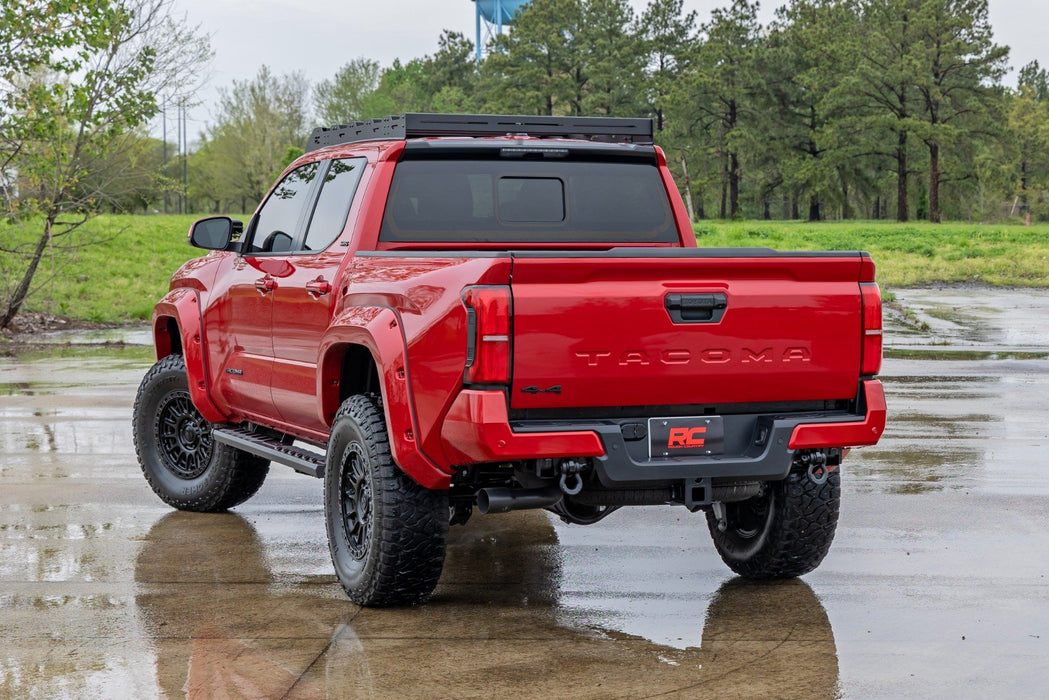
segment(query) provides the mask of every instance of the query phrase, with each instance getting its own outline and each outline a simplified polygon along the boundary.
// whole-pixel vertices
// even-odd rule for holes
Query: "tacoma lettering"
[[[617,354],[612,351],[576,351],[575,356],[585,361],[587,367],[597,367],[613,361],[621,367],[635,366],[642,367],[651,365],[655,356],[660,364],[671,366],[689,365],[692,361],[710,365],[721,365],[735,362],[743,364],[772,363],[777,356],[783,363],[800,362],[810,362],[812,358],[811,350],[804,346],[789,346],[778,350],[773,347],[766,347],[759,350],[744,347],[737,351],[726,348],[710,348],[693,351],[686,349],[674,349],[658,351],[648,351],[641,349],[630,349]]]

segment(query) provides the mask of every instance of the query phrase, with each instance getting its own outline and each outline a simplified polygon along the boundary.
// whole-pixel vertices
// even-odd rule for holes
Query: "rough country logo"
[[[723,418],[719,416],[693,416],[689,417],[669,417],[649,419],[649,456],[656,458],[698,456],[708,456],[723,453],[725,448],[724,439],[725,435]]]
[[[671,428],[667,445],[667,449],[701,448],[705,446],[705,438],[703,437],[707,431],[707,427],[703,426],[699,427],[691,427]]]

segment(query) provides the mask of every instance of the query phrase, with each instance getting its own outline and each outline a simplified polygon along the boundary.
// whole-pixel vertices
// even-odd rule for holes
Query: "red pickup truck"
[[[166,503],[184,510],[215,511],[234,507],[257,492],[272,461],[324,479],[324,507],[334,571],[350,598],[363,605],[413,604],[429,597],[441,574],[449,525],[465,522],[474,508],[483,513],[545,507],[570,523],[594,524],[621,506],[673,504],[704,513],[716,548],[733,572],[752,578],[792,577],[809,572],[823,560],[834,534],[840,496],[840,463],[850,447],[877,443],[887,413],[881,383],[881,301],[873,263],[866,253],[699,248],[661,149],[653,145],[651,119],[408,114],[314,131],[308,152],[287,168],[246,226],[226,217],[208,217],[190,227],[190,243],[213,252],[179,268],[151,320],[158,361],[142,381],[134,407],[134,443],[146,480]]]

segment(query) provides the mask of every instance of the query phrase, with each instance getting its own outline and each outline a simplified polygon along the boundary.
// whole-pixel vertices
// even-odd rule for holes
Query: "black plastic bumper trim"
[[[743,479],[769,481],[785,479],[791,469],[794,453],[788,446],[793,431],[798,425],[814,423],[834,423],[855,421],[858,417],[851,413],[836,412],[832,414],[809,414],[802,416],[749,416],[749,423],[755,429],[747,432],[749,436],[757,435],[761,427],[768,427],[768,431],[760,443],[753,438],[742,448],[726,454],[713,456],[660,459],[639,459],[631,455],[622,431],[622,424],[635,423],[637,419],[607,420],[591,422],[545,421],[511,422],[514,432],[594,431],[600,436],[606,452],[604,456],[593,458],[597,477],[606,488],[618,488],[676,480],[723,479]]]

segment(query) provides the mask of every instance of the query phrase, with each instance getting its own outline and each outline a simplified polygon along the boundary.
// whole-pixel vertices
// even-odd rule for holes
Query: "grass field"
[[[780,250],[865,250],[871,253],[877,265],[879,282],[886,288],[916,286],[938,283],[979,283],[996,286],[1049,287],[1049,225],[1032,226],[1012,225],[899,223],[863,221],[807,223],[754,221],[750,222],[705,222],[695,225],[699,246],[765,246]]]
[[[698,245],[705,247],[768,247],[780,250],[869,250],[874,257],[883,288],[966,282],[1002,286],[1049,286],[1049,225],[1026,227],[1016,225],[942,224],[871,222],[833,222],[817,223],[748,221],[744,222],[703,222],[696,225]],[[48,256],[41,266],[37,281],[41,288],[25,305],[25,310],[45,312],[72,319],[114,323],[148,320],[154,303],[165,293],[171,273],[183,262],[202,253],[186,243],[186,233],[195,216],[122,216],[104,215],[90,221],[80,239],[105,238],[105,243],[85,246],[65,256]],[[0,297],[13,288],[21,270],[18,257],[0,251]],[[32,240],[33,229],[0,224],[0,248],[7,249]]]
[[[24,310],[45,312],[71,319],[111,323],[120,323],[146,320],[150,317],[154,303],[166,293],[171,274],[184,262],[205,252],[188,245],[187,236],[189,225],[199,216],[193,215],[118,216],[105,215],[95,218],[74,234],[78,241],[101,240],[105,242],[83,246],[63,256],[45,256],[35,282],[42,287],[25,303]],[[15,240],[29,240],[37,231],[0,225],[0,235],[6,248]],[[0,279],[0,295],[5,295],[16,282],[7,271],[8,265],[2,264],[0,270],[6,279]]]

